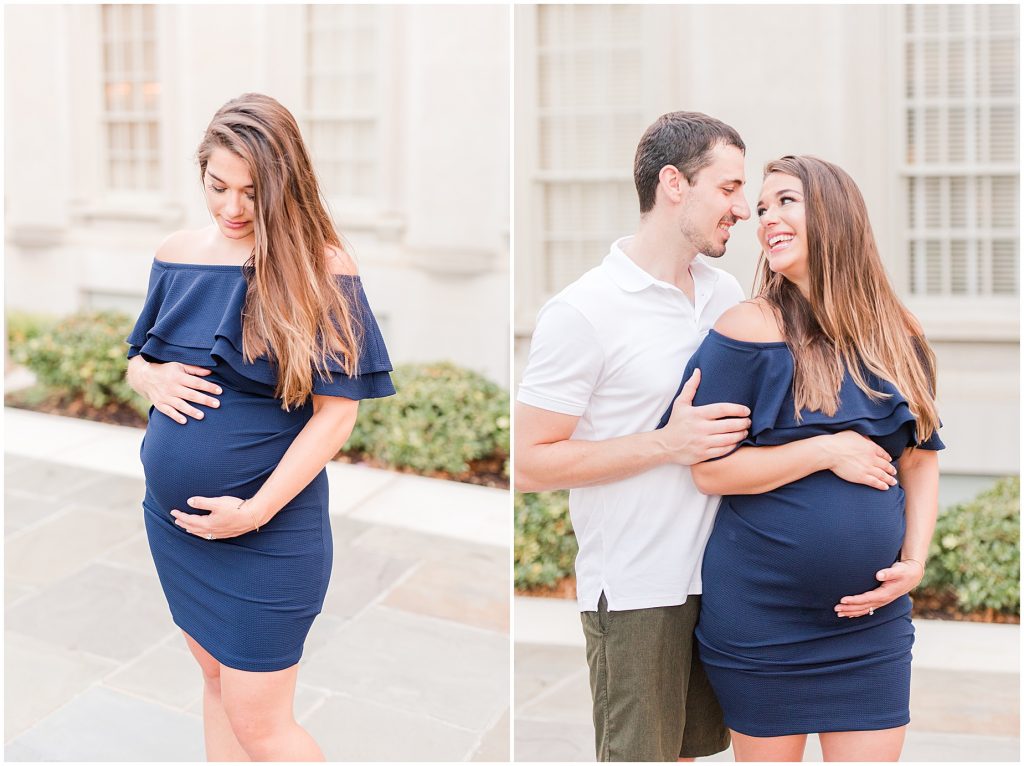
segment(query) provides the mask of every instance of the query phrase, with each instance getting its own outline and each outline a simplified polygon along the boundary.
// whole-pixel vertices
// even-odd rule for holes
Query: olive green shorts
[[[695,648],[694,632],[700,609],[700,596],[690,595],[684,605],[609,612],[606,597],[602,592],[597,612],[582,612],[581,617],[586,638],[598,761],[674,761],[679,757],[691,758],[712,755],[728,748],[730,741],[719,704],[706,677]]]

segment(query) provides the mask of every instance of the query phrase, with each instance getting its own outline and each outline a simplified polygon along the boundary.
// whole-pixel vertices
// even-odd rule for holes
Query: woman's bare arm
[[[862,617],[908,593],[920,583],[924,575],[924,568],[938,513],[938,456],[936,450],[906,449],[900,459],[898,476],[905,493],[906,505],[906,529],[899,562],[876,573],[876,579],[882,584],[873,590],[857,595],[843,597],[835,608],[837,615],[847,617]]]
[[[177,524],[191,533],[204,537],[211,534],[217,539],[243,534],[267,523],[316,477],[347,441],[355,424],[358,411],[358,401],[340,397],[313,395],[314,414],[295,438],[274,470],[255,495],[248,499],[227,496],[217,497],[194,497],[189,499],[189,507],[211,511],[209,515],[190,514],[177,509],[171,510]]]
[[[888,454],[871,440],[851,430],[835,434],[816,436],[777,446],[757,447],[743,447],[724,458],[695,465],[691,468],[696,487],[706,495],[748,495],[768,492],[822,470],[829,470],[845,480],[884,490],[896,484],[895,473]]]
[[[313,480],[325,466],[342,448],[350,436],[357,418],[359,402],[348,398],[313,395],[314,414],[293,441],[277,466],[254,497],[248,501],[262,524],[271,518]]]

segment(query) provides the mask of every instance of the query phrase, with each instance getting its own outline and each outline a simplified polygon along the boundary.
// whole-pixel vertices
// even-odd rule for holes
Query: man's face
[[[737,220],[750,218],[750,209],[742,192],[745,180],[743,151],[734,146],[720,143],[713,148],[711,163],[698,172],[692,183],[687,186],[684,178],[686,194],[680,216],[680,231],[697,252],[713,258],[724,255],[730,234],[729,229]]]

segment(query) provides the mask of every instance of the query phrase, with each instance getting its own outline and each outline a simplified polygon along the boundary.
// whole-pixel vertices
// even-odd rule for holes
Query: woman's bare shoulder
[[[155,255],[158,260],[175,263],[203,263],[203,256],[208,239],[209,227],[201,229],[175,231],[164,239],[158,247]]]
[[[328,268],[332,273],[353,276],[358,275],[358,270],[355,262],[345,249],[333,246],[327,246],[326,255],[328,262]]]
[[[784,340],[777,311],[764,300],[756,298],[738,304],[721,315],[715,325],[715,329],[718,333],[737,340],[760,343],[777,342]]]

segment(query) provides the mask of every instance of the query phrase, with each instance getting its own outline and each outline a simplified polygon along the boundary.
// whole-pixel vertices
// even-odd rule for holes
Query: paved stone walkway
[[[201,716],[201,676],[169,614],[148,550],[140,507],[144,490],[136,455],[141,431],[6,410],[5,533],[5,756],[11,761],[204,761]],[[330,761],[509,760],[509,569],[507,492],[342,465],[331,467],[334,570],[323,613],[314,622],[301,664],[296,702],[296,717],[313,733]]]
[[[911,697],[912,720],[902,757],[902,761],[973,762],[1020,761],[1019,674],[1019,626],[918,620]],[[516,598],[514,745],[517,761],[594,761],[594,741],[588,673],[582,634],[575,602],[549,599]],[[804,760],[822,761],[818,738],[810,736]],[[704,760],[733,761],[731,750]]]

